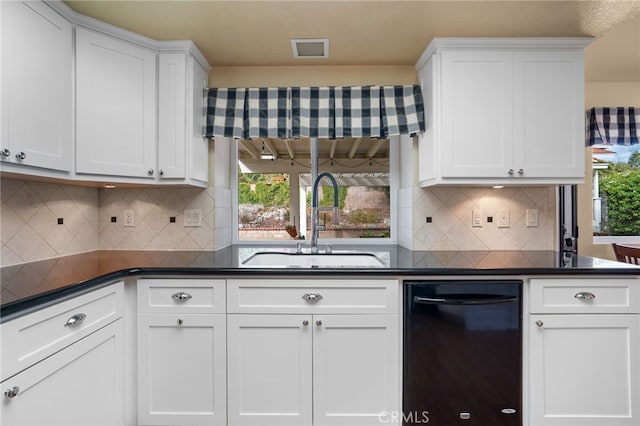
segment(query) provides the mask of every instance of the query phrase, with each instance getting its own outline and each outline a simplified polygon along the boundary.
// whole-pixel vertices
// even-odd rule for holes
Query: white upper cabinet
[[[91,184],[104,182],[149,185],[186,185],[204,187],[208,185],[209,140],[203,137],[205,120],[209,65],[192,41],[157,41],[84,16],[71,10],[62,2],[45,2],[33,0],[0,2],[1,44],[1,84],[0,171],[20,175]]]
[[[159,118],[158,122],[159,134],[158,144],[159,150],[159,173],[162,178],[184,178],[186,170],[185,150],[186,142],[186,113],[187,109],[186,88],[186,54],[160,54],[158,71],[159,85]]]
[[[442,125],[442,175],[453,177],[490,177],[504,175],[508,169],[513,167],[513,109],[512,94],[513,76],[510,53],[498,51],[444,51],[442,55],[442,101],[441,105]]]
[[[76,169],[77,173],[153,178],[155,174],[156,142],[156,52],[122,40],[78,27],[76,31],[76,97],[77,101]]]
[[[38,169],[22,167],[24,165],[66,172],[72,170],[72,115],[73,111],[72,94],[72,26],[68,21],[44,3],[31,1],[17,2],[1,2],[2,54],[2,122],[0,156],[2,170],[30,174],[38,174]]]
[[[584,49],[590,39],[435,39],[419,60],[417,66],[425,100],[426,130],[419,141],[419,179],[421,187],[440,184],[550,184],[583,182],[584,176]]]
[[[208,181],[208,140],[204,138],[205,90],[208,86],[208,73],[194,57],[185,51],[178,53],[160,53],[158,73],[159,100],[158,143],[158,175],[162,183],[179,182],[184,181],[195,186],[206,186]]]
[[[539,178],[584,178],[585,129],[584,106],[584,69],[582,48],[572,50],[515,52],[513,56],[514,82],[514,144],[515,148],[514,169],[518,172],[523,171],[522,177]]]
[[[187,156],[190,160],[188,172],[192,184],[196,185],[198,182],[202,182],[205,187],[208,183],[209,175],[209,140],[204,137],[205,131],[207,101],[209,82],[209,74],[208,65],[206,69],[192,56],[187,59],[188,68],[191,72],[188,81],[188,92],[190,93],[191,107],[188,111],[187,152]]]

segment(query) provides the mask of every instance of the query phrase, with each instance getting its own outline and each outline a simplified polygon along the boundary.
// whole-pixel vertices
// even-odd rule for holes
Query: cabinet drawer
[[[640,285],[640,279],[583,279],[530,279],[530,313],[639,313],[640,295],[637,290]]]
[[[209,279],[142,279],[137,282],[138,313],[225,313],[225,281]]]
[[[232,313],[332,313],[355,314],[396,314],[398,310],[398,282],[391,280],[320,280],[298,279],[276,280],[227,280],[227,287],[228,296],[227,303],[227,312]]]
[[[123,316],[124,306],[124,284],[120,282],[115,284],[69,300],[2,324],[1,329],[2,345],[1,378],[5,379],[62,349]]]

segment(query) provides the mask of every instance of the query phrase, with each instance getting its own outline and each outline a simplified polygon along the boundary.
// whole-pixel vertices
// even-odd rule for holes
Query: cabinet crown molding
[[[79,13],[73,10],[60,0],[45,0],[46,4],[63,16],[74,25],[79,26],[130,42],[149,49],[162,53],[169,53],[175,51],[188,51],[201,66],[209,73],[211,67],[207,60],[197,47],[194,42],[189,40],[167,41],[159,41],[118,27]]]
[[[432,39],[428,46],[415,64],[416,69],[420,70],[431,56],[439,49],[445,48],[454,49],[481,49],[486,48],[494,50],[512,50],[514,49],[523,50],[544,48],[545,50],[575,48],[585,48],[593,41],[593,37],[555,37],[551,38],[543,37],[521,37],[515,38],[493,37],[461,38],[454,37],[440,38],[437,37]]]

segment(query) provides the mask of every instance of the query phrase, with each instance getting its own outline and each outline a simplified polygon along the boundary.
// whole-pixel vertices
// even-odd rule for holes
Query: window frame
[[[398,212],[399,170],[399,161],[400,151],[399,146],[400,140],[400,136],[389,136],[389,179],[390,201],[390,238],[366,238],[366,245],[396,245],[398,240],[397,218]],[[239,159],[238,152],[238,139],[231,139],[232,143],[230,172],[232,215],[232,239],[231,243],[234,245],[263,245],[294,246],[298,243],[302,243],[305,245],[310,245],[310,240],[241,240],[239,237],[239,213],[237,168]],[[362,239],[356,238],[319,238],[319,244],[342,245],[360,245],[364,243]],[[324,172],[321,169],[319,173]]]
[[[593,227],[592,225],[590,233],[592,238],[592,245],[609,245],[614,243],[623,244],[640,244],[640,235],[617,236],[609,235],[594,235],[593,231]],[[590,193],[594,195],[594,169],[591,163],[590,171],[592,175],[590,182]],[[587,151],[589,159],[593,158],[593,152],[592,150],[593,146],[589,146]],[[604,144],[598,144],[597,147],[608,146]],[[593,197],[592,200],[591,207],[593,213]],[[640,148],[638,148],[637,152],[640,152]],[[593,223],[593,216],[592,221]]]

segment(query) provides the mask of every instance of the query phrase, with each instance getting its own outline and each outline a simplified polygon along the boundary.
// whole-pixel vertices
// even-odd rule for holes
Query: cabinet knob
[[[321,326],[322,325],[322,321],[321,320],[317,320],[316,323],[317,326]]]
[[[154,174],[154,169],[149,169],[148,171],[148,175],[151,176]]]
[[[177,324],[179,325],[183,325],[184,322],[182,318],[180,318],[177,320]]]
[[[69,318],[66,322],[64,326],[67,327],[76,327],[80,325],[86,318],[86,315],[82,313],[78,313]]]
[[[542,322],[544,321],[538,320],[534,323],[539,327],[543,327],[544,323]]]
[[[14,387],[6,389],[4,393],[5,397],[11,399],[17,396],[20,390],[19,387],[15,386]]]
[[[303,295],[302,298],[308,302],[313,303],[315,303],[323,299],[322,295],[317,293],[307,293]]]
[[[590,292],[580,292],[576,294],[573,296],[577,299],[582,300],[590,300],[595,299],[596,295]]]
[[[10,155],[10,150],[5,148],[5,149],[0,150],[0,156],[5,157],[11,156]]]
[[[163,169],[160,169],[159,171],[159,175],[162,176],[164,175],[164,173]]]
[[[304,320],[302,324],[304,325],[302,326],[307,326],[309,325],[309,321],[308,320]]]
[[[509,169],[508,172],[509,175],[512,176],[514,175],[514,171],[513,169]]]
[[[524,175],[524,171],[523,169],[519,169],[518,172],[518,173],[520,176]]]
[[[183,292],[178,292],[174,294],[171,296],[173,300],[180,302],[183,302],[188,300],[192,298],[192,296],[188,293],[181,291]]]
[[[26,153],[22,152],[18,152],[15,156],[17,159],[22,160],[26,159]]]

